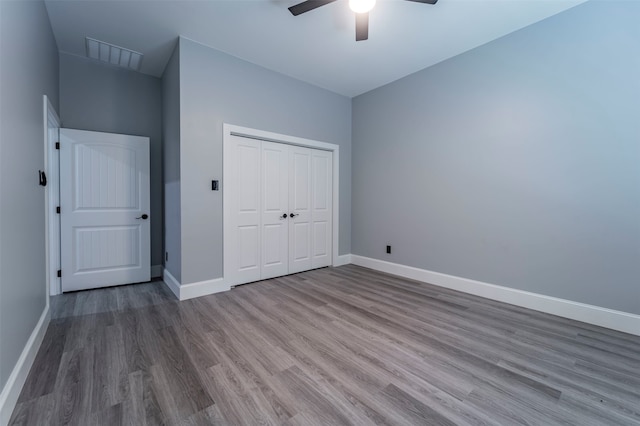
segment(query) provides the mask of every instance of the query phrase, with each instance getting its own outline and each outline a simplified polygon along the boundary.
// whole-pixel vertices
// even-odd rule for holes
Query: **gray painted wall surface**
[[[162,223],[163,211],[162,144],[161,140],[162,124],[161,82],[158,78],[101,64],[88,59],[60,53],[60,116],[63,127],[95,131],[143,136],[150,137],[150,175],[151,265],[161,265],[163,261],[163,248]]]
[[[353,253],[434,271],[624,311],[640,315],[640,119],[640,55],[640,4],[632,2],[590,2],[361,96],[353,99]],[[393,245],[393,254],[385,255],[385,244]]]
[[[210,191],[210,180],[222,178],[222,126],[224,122],[284,134],[313,139],[340,145],[340,253],[350,253],[351,183],[351,101],[347,98],[241,60],[186,39],[180,39],[181,124],[181,186],[182,208],[182,283],[189,283],[221,277],[223,272],[222,191]],[[226,183],[220,182],[223,191]]]
[[[38,186],[38,170],[44,169],[44,149],[43,94],[47,95],[54,108],[58,107],[58,60],[57,49],[43,1],[0,1],[0,255],[0,390],[4,387],[8,378],[46,306],[47,293],[45,263],[44,188]]]
[[[164,226],[165,250],[168,254],[168,258],[165,262],[165,267],[180,283],[181,277],[181,223],[180,188],[180,90],[179,57],[179,45],[177,45],[165,69],[162,79],[162,106],[164,189]]]

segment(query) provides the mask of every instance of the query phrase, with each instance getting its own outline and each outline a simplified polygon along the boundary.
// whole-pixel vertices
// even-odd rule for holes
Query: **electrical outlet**
[[[386,252],[387,254],[391,254],[391,245],[387,245],[386,248]]]

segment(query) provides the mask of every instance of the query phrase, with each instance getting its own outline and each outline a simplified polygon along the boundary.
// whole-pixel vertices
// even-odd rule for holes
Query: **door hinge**
[[[62,276],[62,272],[61,270],[57,270],[57,277],[61,277]]]
[[[61,209],[60,206],[57,206],[56,209],[56,213],[59,214],[61,213]]]
[[[60,142],[56,142],[55,145],[55,149],[59,150],[60,148]]]

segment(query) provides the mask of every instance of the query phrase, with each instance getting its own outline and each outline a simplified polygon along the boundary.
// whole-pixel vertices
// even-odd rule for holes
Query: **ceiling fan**
[[[356,41],[368,40],[369,11],[375,6],[376,0],[349,0],[350,9],[355,12],[356,24]],[[322,6],[335,2],[336,0],[307,0],[288,8],[291,13],[295,16],[308,12]],[[431,4],[436,4],[437,0],[406,0],[420,3]]]

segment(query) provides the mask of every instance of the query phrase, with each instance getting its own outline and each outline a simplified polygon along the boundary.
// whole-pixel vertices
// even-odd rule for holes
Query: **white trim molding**
[[[56,142],[59,142],[59,131],[61,122],[57,113],[46,95],[43,95],[44,143],[44,170],[48,179],[48,183],[45,192],[45,249],[47,296],[61,294],[61,280],[57,275],[57,271],[60,267],[60,215],[56,213],[56,207],[60,205],[59,200],[59,150],[55,149]]]
[[[450,289],[459,291],[502,302],[587,323],[631,334],[640,336],[640,315],[633,314],[568,300],[501,286],[403,265],[356,255],[351,255],[351,260],[353,264]]]
[[[335,262],[332,266],[336,267],[346,265],[352,263],[352,256],[351,254],[347,254],[345,255],[339,255],[337,258],[337,262]]]
[[[50,321],[50,312],[48,303],[47,303],[36,326],[29,338],[25,346],[0,395],[0,425],[4,425],[8,424],[20,394],[44,337]]]
[[[224,280],[223,278],[220,278],[185,284],[181,284],[170,272],[165,269],[163,272],[163,280],[165,284],[180,301],[226,291],[230,290],[231,288]]]

